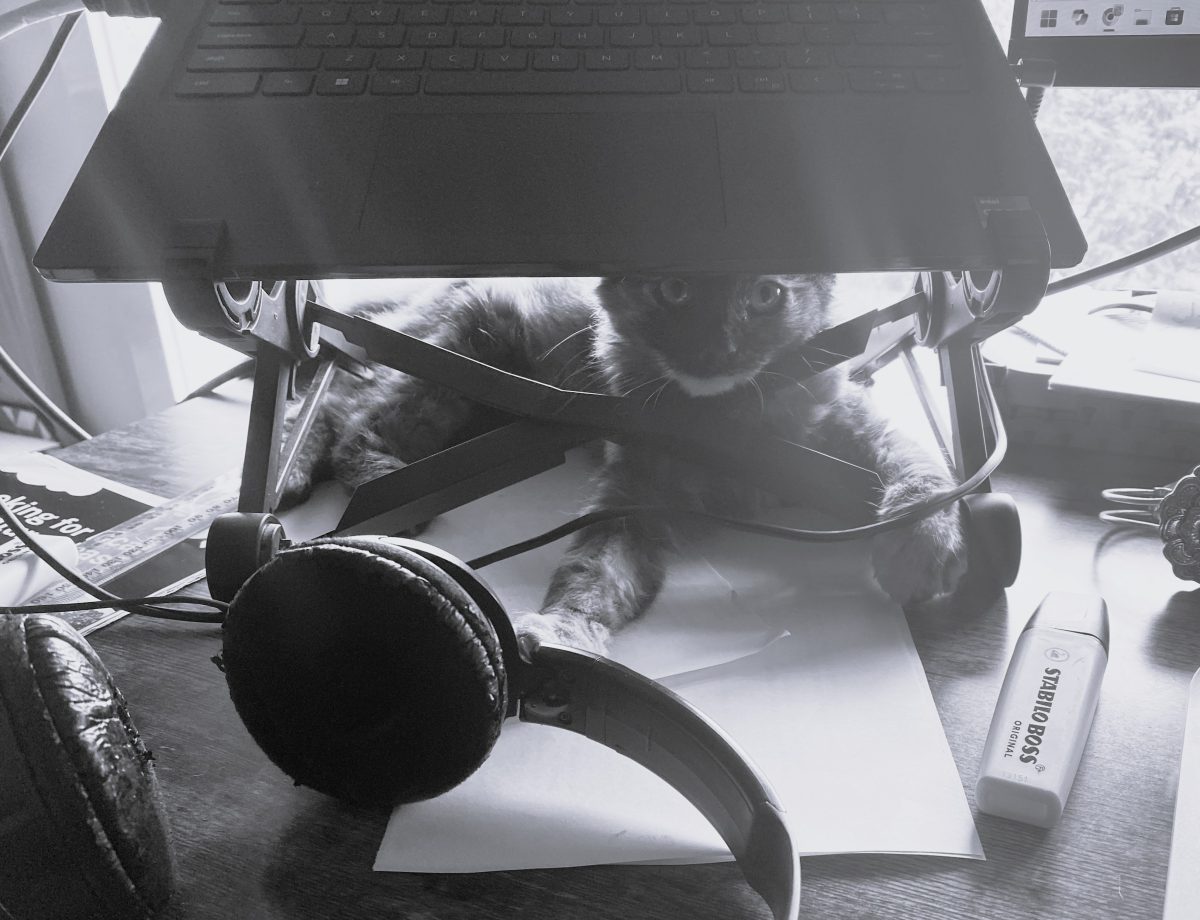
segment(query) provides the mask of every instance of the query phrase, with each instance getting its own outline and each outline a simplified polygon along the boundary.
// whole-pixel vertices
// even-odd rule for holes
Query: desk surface
[[[1161,918],[1187,685],[1200,663],[1200,588],[1173,578],[1153,531],[1116,531],[1096,520],[1101,486],[1159,484],[1183,474],[1179,469],[1093,455],[1026,453],[1010,456],[994,482],[1019,502],[1025,546],[1019,578],[1000,600],[960,596],[907,613],[970,802],[979,758],[1012,641],[1048,590],[1095,590],[1107,598],[1112,619],[1112,654],[1094,727],[1062,823],[1048,832],[980,814],[976,820],[988,861],[902,856],[835,856],[803,859],[802,916],[840,920],[1031,920],[1148,920]],[[261,754],[237,718],[211,656],[220,650],[218,628],[130,618],[89,637],[129,700],[135,720],[154,752],[176,848],[179,890],[165,918],[403,918],[415,920],[474,920],[518,916],[532,920],[646,920],[768,918],[769,913],[732,864],[684,867],[608,867],[445,876],[373,873],[370,868],[388,814],[349,807],[292,785]],[[239,463],[247,402],[236,386],[58,454],[83,468],[171,497]]]

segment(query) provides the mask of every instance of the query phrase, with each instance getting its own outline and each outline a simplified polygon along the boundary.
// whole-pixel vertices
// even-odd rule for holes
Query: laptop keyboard
[[[335,0],[315,3],[296,0],[222,0],[212,6],[174,92],[180,97],[313,95],[343,97],[414,95],[766,93],[940,93],[966,90],[961,54],[941,16],[945,0],[858,0],[854,2],[783,2],[779,0]]]

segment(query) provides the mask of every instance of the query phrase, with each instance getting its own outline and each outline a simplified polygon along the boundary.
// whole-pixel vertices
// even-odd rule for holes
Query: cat
[[[356,311],[372,320],[506,370],[564,387],[655,401],[668,390],[705,403],[715,413],[761,420],[773,433],[874,471],[880,476],[879,515],[887,516],[954,486],[943,459],[920,448],[874,411],[863,388],[837,367],[799,382],[772,371],[772,361],[828,325],[835,278],[831,275],[699,275],[667,277],[633,275],[595,279],[448,282],[400,303],[370,305]],[[339,370],[285,485],[283,505],[303,500],[319,479],[335,478],[353,487],[493,427],[503,416],[446,389],[383,366],[369,366],[354,374]],[[526,649],[547,641],[603,653],[614,631],[647,609],[662,585],[673,539],[666,517],[640,516],[595,523],[576,534],[552,577],[541,609],[516,616],[517,633]],[[674,505],[746,518],[771,498],[737,481],[639,444],[605,442],[602,466],[583,512],[621,505]],[[965,569],[965,543],[958,505],[952,504],[915,524],[873,537],[872,562],[877,583],[897,602],[918,602],[953,590]]]

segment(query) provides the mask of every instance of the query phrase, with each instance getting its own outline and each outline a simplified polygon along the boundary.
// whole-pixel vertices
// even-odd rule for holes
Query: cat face
[[[710,396],[727,392],[750,380],[787,347],[824,329],[834,281],[833,275],[703,275],[679,276],[625,276],[604,279],[597,290],[609,325],[599,338],[599,344],[618,365],[622,378],[633,381],[669,378],[690,396]]]

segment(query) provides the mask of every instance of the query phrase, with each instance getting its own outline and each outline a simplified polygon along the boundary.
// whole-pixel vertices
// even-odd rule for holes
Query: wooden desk
[[[1108,599],[1112,621],[1111,659],[1094,728],[1063,821],[1049,832],[982,815],[976,819],[987,862],[932,857],[842,856],[803,859],[802,916],[838,920],[1034,920],[1158,920],[1162,910],[1187,683],[1200,664],[1200,589],[1173,577],[1152,531],[1111,534],[1095,517],[1104,485],[1154,485],[1183,475],[1178,467],[1093,456],[1013,452],[995,482],[1016,497],[1021,511],[1025,546],[1019,580],[999,601],[962,595],[909,613],[909,622],[970,801],[980,754],[1011,645],[1038,602],[1050,589],[1096,590]],[[175,841],[180,889],[165,917],[262,920],[406,917],[412,920],[483,920],[487,918],[701,920],[770,917],[732,864],[689,867],[611,867],[446,876],[373,873],[370,867],[388,815],[350,808],[288,782],[261,754],[237,718],[211,656],[220,650],[218,628],[129,618],[90,637],[128,698],[135,720],[154,752]],[[78,466],[172,497],[238,463],[247,404],[246,391],[232,388],[59,454]]]

